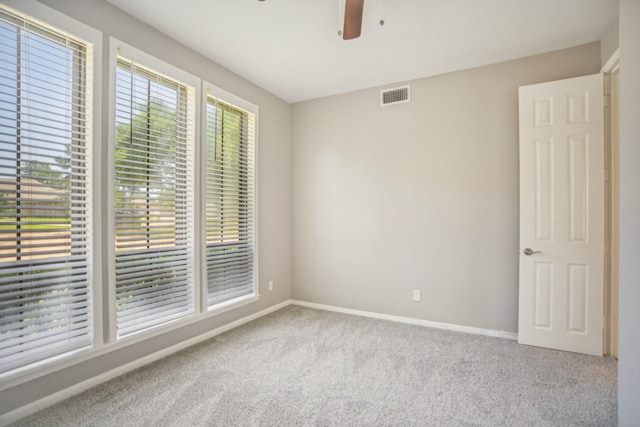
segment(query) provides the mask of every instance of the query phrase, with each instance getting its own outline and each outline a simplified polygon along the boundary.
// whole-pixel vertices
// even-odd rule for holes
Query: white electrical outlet
[[[421,291],[419,290],[414,290],[413,293],[413,301],[420,301],[421,299]]]
[[[273,286],[274,284],[273,280],[272,280],[268,282],[268,287],[270,292],[271,291],[273,290]]]

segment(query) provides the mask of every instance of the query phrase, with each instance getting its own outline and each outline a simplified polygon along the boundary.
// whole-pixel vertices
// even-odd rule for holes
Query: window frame
[[[103,316],[102,271],[98,266],[102,255],[102,230],[100,226],[102,219],[102,202],[99,196],[102,185],[101,179],[102,121],[102,90],[103,86],[102,65],[102,33],[94,28],[33,0],[10,0],[3,2],[2,8],[60,34],[68,34],[73,38],[91,47],[92,53],[86,62],[87,72],[90,78],[85,88],[85,97],[91,100],[91,115],[87,116],[87,138],[86,143],[88,152],[87,161],[91,166],[91,174],[88,178],[90,184],[91,198],[87,220],[92,237],[90,249],[89,267],[91,270],[88,276],[90,281],[88,288],[91,293],[91,327],[92,345],[43,359],[0,374],[0,389],[5,389],[14,385],[46,374],[56,369],[62,361],[71,360],[83,354],[87,354],[102,346],[104,341],[103,330]]]
[[[137,342],[154,335],[154,331],[164,332],[166,327],[174,324],[178,327],[198,316],[201,296],[198,270],[199,266],[198,260],[200,256],[198,248],[198,230],[195,226],[194,259],[194,263],[191,267],[191,274],[193,278],[193,292],[194,302],[192,314],[152,327],[119,337],[117,329],[116,286],[116,265],[115,242],[116,231],[115,216],[115,187],[111,184],[115,181],[116,101],[116,75],[118,67],[118,58],[123,57],[151,70],[155,73],[194,89],[193,114],[194,123],[193,132],[193,140],[187,143],[193,144],[192,150],[194,155],[199,152],[198,146],[200,139],[201,118],[200,93],[201,79],[196,76],[130,45],[114,37],[109,37],[109,95],[108,148],[106,158],[107,169],[104,175],[107,186],[105,194],[106,204],[105,214],[107,219],[105,223],[107,228],[105,235],[108,237],[104,246],[106,253],[107,296],[108,310],[106,333],[107,343],[111,344],[119,342]],[[197,198],[197,178],[194,177],[193,190],[194,200],[193,205],[194,219],[197,220],[199,202]],[[197,164],[194,158],[193,165]]]
[[[259,107],[252,103],[213,84],[203,79],[202,84],[201,116],[202,120],[201,129],[200,164],[199,183],[200,187],[199,196],[201,207],[198,212],[199,216],[198,220],[201,239],[200,246],[200,251],[202,255],[199,260],[202,264],[200,272],[202,298],[201,299],[201,309],[203,313],[216,315],[260,300],[259,285],[259,199],[258,177],[259,169]],[[225,103],[254,115],[254,128],[253,193],[254,212],[253,217],[253,239],[254,243],[253,260],[253,293],[238,297],[209,306],[207,301],[208,285],[207,281],[206,248],[206,142],[207,123],[206,118],[207,106],[209,97],[216,98]]]
[[[197,323],[260,300],[259,251],[259,111],[258,106],[152,55],[112,37],[104,38],[101,31],[34,0],[4,0],[3,6],[19,14],[23,14],[47,27],[63,31],[93,45],[93,68],[91,133],[93,146],[91,158],[93,169],[91,188],[93,195],[92,229],[93,233],[92,281],[93,305],[93,346],[46,359],[0,374],[0,391],[8,389],[96,358],[104,356],[131,346]],[[194,147],[195,159],[194,200],[195,231],[193,272],[194,282],[194,314],[190,316],[117,339],[115,296],[115,223],[114,208],[115,192],[113,185],[115,174],[115,100],[115,81],[118,51],[123,56],[195,88],[194,123]],[[204,174],[206,161],[204,156],[206,145],[201,136],[206,122],[204,116],[207,100],[207,91],[224,102],[255,114],[254,153],[254,266],[254,293],[208,307],[206,297],[206,238],[203,234],[206,220],[205,209],[206,191]]]

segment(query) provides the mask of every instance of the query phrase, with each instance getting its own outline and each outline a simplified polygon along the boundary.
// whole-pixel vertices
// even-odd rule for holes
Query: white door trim
[[[601,72],[605,73],[605,95],[608,95],[608,102],[605,109],[605,144],[607,152],[606,166],[609,178],[606,184],[606,189],[608,193],[607,201],[607,221],[605,225],[608,236],[608,256],[606,260],[605,295],[605,327],[604,342],[605,354],[618,358],[618,302],[619,298],[618,283],[618,268],[619,234],[618,229],[619,207],[619,191],[618,116],[618,100],[619,96],[618,89],[620,58],[620,53],[618,48],[602,68]]]

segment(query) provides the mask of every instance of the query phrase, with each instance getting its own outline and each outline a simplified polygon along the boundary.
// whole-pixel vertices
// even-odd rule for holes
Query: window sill
[[[215,315],[223,313],[240,307],[250,303],[258,301],[260,298],[260,294],[256,293],[246,295],[229,300],[215,305],[208,308],[207,313],[209,315]]]

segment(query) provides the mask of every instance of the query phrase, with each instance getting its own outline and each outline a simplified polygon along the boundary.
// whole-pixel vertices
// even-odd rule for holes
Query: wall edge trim
[[[420,319],[367,311],[358,310],[323,304],[309,302],[292,299],[290,303],[295,305],[322,310],[378,319],[433,328],[493,337],[514,340],[518,340],[518,334],[510,332],[462,325],[439,322]]]
[[[290,305],[296,305],[321,310],[390,321],[407,324],[505,339],[517,340],[517,334],[511,332],[481,328],[433,321],[360,310],[291,299],[282,302],[202,334],[133,361],[59,391],[1,415],[0,416],[0,426],[4,426],[55,404],[107,381],[143,366],[161,359],[179,351],[245,324]]]
[[[96,376],[90,378],[8,412],[0,415],[0,426],[5,426],[22,418],[53,405],[100,384],[131,371],[161,359],[179,351],[238,327],[278,310],[291,304],[291,299],[282,302],[214,329],[205,333],[150,354]]]

